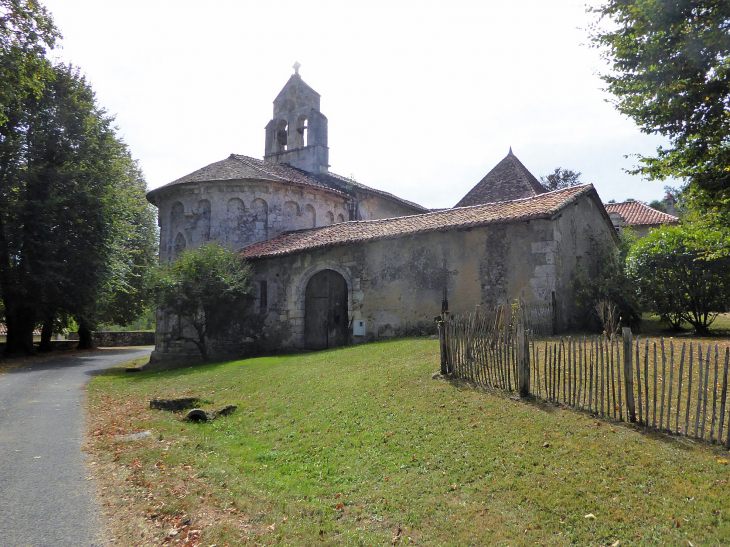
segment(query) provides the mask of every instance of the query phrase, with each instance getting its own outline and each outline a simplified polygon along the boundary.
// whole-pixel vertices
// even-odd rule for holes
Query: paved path
[[[121,348],[67,356],[61,356],[25,365],[0,375],[0,544],[4,547],[87,547],[104,545],[98,502],[93,482],[88,480],[88,472],[84,465],[83,441],[85,386],[92,375],[118,363],[150,354],[151,349],[135,348]]]

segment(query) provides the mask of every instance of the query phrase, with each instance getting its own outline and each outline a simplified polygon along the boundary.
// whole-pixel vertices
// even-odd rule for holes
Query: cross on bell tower
[[[271,163],[286,164],[316,174],[328,172],[327,119],[320,111],[320,95],[304,82],[299,74],[300,63],[294,62],[294,73],[274,101],[274,117],[266,126],[266,132],[264,160]]]

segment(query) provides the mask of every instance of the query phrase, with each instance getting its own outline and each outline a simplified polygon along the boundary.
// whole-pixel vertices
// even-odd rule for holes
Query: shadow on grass
[[[686,323],[682,323],[680,329],[672,329],[656,315],[644,314],[642,317],[641,325],[637,335],[647,337],[667,337],[708,340],[725,339],[730,337],[730,314],[720,314],[710,326],[708,333],[698,335],[692,327]]]
[[[130,354],[146,348],[140,347],[126,347],[122,348],[109,348],[85,350],[65,350],[57,352],[41,353],[36,355],[8,358],[0,362],[0,373],[14,374],[26,372],[30,370],[37,371],[77,367],[87,367],[96,360],[110,358],[121,355]],[[99,369],[85,371],[86,374],[96,374],[107,370],[107,366]]]
[[[283,362],[296,358],[302,354],[287,354],[283,355],[259,356],[237,359],[225,359],[208,362],[204,362],[176,365],[169,369],[129,370],[130,364],[133,361],[122,363],[102,371],[100,375],[114,377],[126,380],[137,380],[160,376],[165,377],[175,376],[182,377],[204,371],[212,371],[228,365],[241,364],[262,359],[276,359]]]
[[[552,414],[558,411],[569,411],[611,427],[621,427],[637,433],[643,437],[649,438],[688,452],[692,452],[709,446],[714,447],[720,452],[726,454],[728,450],[723,446],[722,442],[711,443],[710,441],[687,436],[663,429],[657,429],[639,422],[633,423],[602,415],[594,411],[585,410],[547,401],[535,395],[530,395],[526,397],[521,397],[515,392],[502,390],[498,388],[484,386],[461,379],[447,377],[442,378],[456,389],[461,391],[468,390],[484,393],[489,395],[522,403],[535,408],[547,414]]]

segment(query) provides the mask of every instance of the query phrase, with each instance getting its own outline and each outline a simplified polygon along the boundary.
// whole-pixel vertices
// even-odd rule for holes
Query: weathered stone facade
[[[275,237],[286,231],[302,229],[342,222],[349,217],[347,196],[325,190],[317,190],[274,182],[236,181],[215,182],[207,181],[173,186],[158,193],[155,198],[159,208],[160,244],[160,257],[168,261],[186,248],[194,248],[212,240],[235,249],[240,249],[253,243]]]
[[[254,270],[255,300],[253,312],[259,316],[259,329],[254,335],[263,351],[305,348],[306,308],[306,286],[314,274],[326,269],[337,271],[345,280],[348,288],[348,330],[350,341],[355,343],[396,336],[431,333],[435,330],[434,316],[440,314],[445,285],[450,311],[457,314],[474,310],[477,305],[487,307],[521,298],[528,302],[550,302],[554,296],[560,306],[565,328],[577,325],[578,318],[572,282],[579,269],[592,262],[593,240],[613,245],[613,234],[596,194],[592,190],[552,218],[488,224],[480,226],[437,230],[321,248],[279,256],[264,256],[252,259]],[[355,335],[352,327],[357,323],[364,323],[364,335]],[[261,283],[266,285],[266,304],[261,304]]]
[[[250,260],[254,273],[249,325],[229,340],[219,340],[212,351],[219,355],[311,349],[433,332],[445,297],[453,314],[523,298],[526,302],[558,302],[565,327],[574,326],[577,319],[572,283],[579,268],[595,269],[594,242],[612,243],[617,236],[595,190],[589,185],[547,193],[511,152],[470,194],[471,206],[430,212],[423,207],[328,172],[326,149],[326,120],[319,112],[319,96],[295,73],[275,101],[274,118],[266,128],[266,161],[235,155],[151,192],[148,197],[159,209],[162,260],[171,260],[181,251],[212,240],[239,250]],[[195,353],[194,347],[171,338],[173,318],[159,314],[154,359],[178,358]],[[479,196],[498,196],[505,192],[508,199],[482,203]],[[290,128],[306,129],[292,136]],[[299,139],[309,131],[310,142]]]

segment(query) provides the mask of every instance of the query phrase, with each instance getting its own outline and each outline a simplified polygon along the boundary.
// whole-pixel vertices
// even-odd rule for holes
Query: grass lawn
[[[664,323],[660,320],[659,316],[648,313],[643,313],[640,331],[643,335],[662,336],[694,336],[694,328],[690,325],[686,323],[682,324],[683,331],[679,332],[673,332],[668,329],[668,325]],[[710,326],[710,336],[730,336],[730,312],[723,314],[719,314]]]
[[[318,545],[510,545],[727,545],[730,541],[730,495],[728,454],[721,449],[680,438],[652,434],[553,406],[516,400],[507,394],[477,390],[462,384],[431,378],[439,368],[437,340],[409,339],[293,356],[260,358],[159,373],[125,373],[118,367],[90,383],[90,453],[119,545]],[[182,415],[148,409],[151,397],[201,396],[209,409],[237,403],[238,411],[209,424],[182,423]],[[116,436],[142,430],[153,431],[152,436],[132,442]]]

